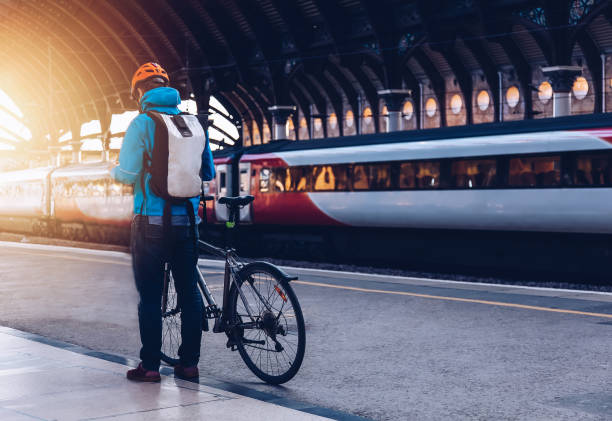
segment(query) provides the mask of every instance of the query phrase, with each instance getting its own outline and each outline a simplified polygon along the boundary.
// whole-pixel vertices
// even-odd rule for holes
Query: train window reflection
[[[354,165],[353,167],[352,174],[353,190],[369,190],[368,171],[368,165]]]
[[[417,167],[416,182],[417,188],[438,188],[440,185],[440,162],[418,162]]]
[[[415,163],[409,162],[400,164],[399,179],[399,189],[411,189],[415,188],[416,184],[416,167]]]
[[[284,192],[286,183],[287,176],[287,172],[288,172],[287,168],[276,168],[272,170],[271,180],[272,192]]]
[[[370,170],[370,190],[389,190],[391,187],[391,164],[376,164],[369,166]]]
[[[574,183],[577,185],[593,185],[595,186],[610,185],[612,181],[612,156],[607,154],[605,155],[582,155],[577,157],[576,162],[576,169],[574,179]]]
[[[285,189],[286,191],[297,192],[303,192],[309,190],[309,167],[292,167],[286,170]]]
[[[451,166],[451,186],[458,188],[467,188],[490,187],[495,185],[496,169],[496,160],[492,159],[485,160],[461,160],[453,162]]]
[[[335,165],[333,166],[314,166],[312,171],[313,179],[313,191],[348,191],[348,184],[347,165]]]
[[[533,187],[556,186],[560,185],[561,180],[560,167],[560,156],[547,156],[545,157],[534,157],[512,158],[509,163],[509,186]]]

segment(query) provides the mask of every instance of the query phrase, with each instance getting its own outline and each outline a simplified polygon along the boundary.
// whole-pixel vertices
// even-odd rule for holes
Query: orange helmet
[[[137,84],[146,80],[153,77],[160,77],[164,79],[169,83],[169,77],[166,71],[158,64],[154,62],[149,62],[140,66],[133,76],[131,84],[131,93],[132,97],[135,97],[135,92]]]

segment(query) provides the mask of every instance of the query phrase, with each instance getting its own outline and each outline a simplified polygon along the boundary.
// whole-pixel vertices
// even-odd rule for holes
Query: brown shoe
[[[180,365],[176,365],[174,369],[175,376],[184,379],[190,379],[199,377],[199,371],[197,366],[188,367],[184,367]]]
[[[127,378],[130,380],[144,382],[159,382],[161,379],[159,371],[153,371],[147,370],[142,367],[142,363],[140,363],[136,369],[132,369],[127,372]]]

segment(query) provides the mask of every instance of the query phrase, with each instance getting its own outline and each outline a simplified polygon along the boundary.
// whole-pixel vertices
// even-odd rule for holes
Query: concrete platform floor
[[[296,420],[313,421],[329,419],[202,385],[177,379],[172,376],[162,376],[161,383],[143,383],[128,381],[125,377],[127,366],[19,337],[19,331],[0,327],[0,421],[49,420],[161,420],[165,421],[210,419],[223,420]]]
[[[287,271],[301,276],[293,285],[305,315],[307,334],[305,362],[296,377],[281,387],[268,385],[255,378],[236,353],[226,349],[223,335],[204,334],[200,366],[201,384],[239,394],[248,389],[271,403],[298,402],[288,407],[331,418],[363,417],[379,420],[612,420],[612,294],[479,284],[292,268]],[[137,298],[132,278],[130,256],[123,253],[0,242],[0,324],[84,347],[91,350],[136,359],[139,348],[136,308]],[[219,262],[201,260],[200,265],[215,297],[220,300],[223,272]],[[334,410],[336,414],[312,411],[315,407]]]

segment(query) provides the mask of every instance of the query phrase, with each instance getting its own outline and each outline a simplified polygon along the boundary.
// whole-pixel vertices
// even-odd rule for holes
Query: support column
[[[291,117],[296,110],[296,106],[289,106],[275,105],[267,108],[272,113],[273,120],[272,140],[283,140],[287,139],[286,128],[287,121],[289,117]]]
[[[553,89],[553,117],[567,116],[571,114],[571,92],[575,79],[582,74],[582,68],[579,66],[555,66],[551,67],[543,67],[542,70],[543,74],[549,78]]]
[[[61,146],[59,145],[51,145],[47,147],[50,155],[50,165],[53,167],[60,167],[61,165]]]
[[[377,92],[380,97],[384,100],[388,110],[388,119],[387,132],[401,131],[402,107],[405,99],[411,96],[412,94],[411,90],[401,89],[389,89],[383,90]]]
[[[110,130],[106,130],[103,135],[102,142],[102,147],[101,158],[102,162],[108,162],[110,157],[110,146],[111,134]]]
[[[71,140],[69,143],[72,149],[72,164],[81,163],[82,154],[81,149],[82,141],[80,140]]]

